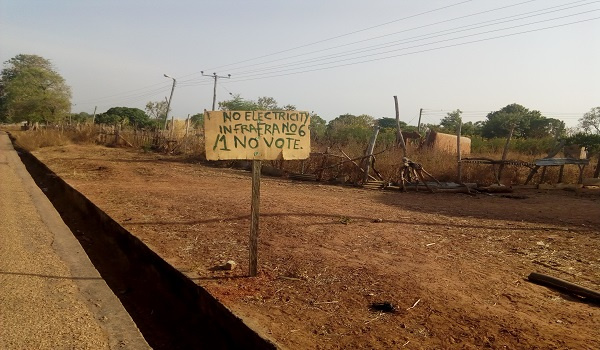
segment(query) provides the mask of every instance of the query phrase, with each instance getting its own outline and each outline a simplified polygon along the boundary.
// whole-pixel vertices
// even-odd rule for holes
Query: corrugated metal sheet
[[[535,164],[538,166],[557,166],[569,164],[585,165],[589,164],[589,160],[587,159],[582,159],[562,158],[545,158],[541,159],[535,160]]]

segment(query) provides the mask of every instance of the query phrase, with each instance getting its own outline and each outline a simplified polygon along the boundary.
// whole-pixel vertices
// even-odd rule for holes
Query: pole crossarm
[[[214,72],[213,74],[205,74],[203,73],[205,72],[201,71],[202,76],[205,76],[210,77],[214,79],[213,98],[212,109],[214,112],[216,105],[216,94],[217,80],[220,78],[224,78],[229,79],[231,78],[231,74],[226,75],[228,76],[221,76],[216,74],[218,73]]]

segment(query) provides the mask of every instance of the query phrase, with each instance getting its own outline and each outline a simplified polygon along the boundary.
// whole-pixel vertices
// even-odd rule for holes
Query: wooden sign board
[[[308,112],[298,111],[205,111],[204,118],[206,159],[211,160],[241,159],[248,160],[307,159],[310,154],[310,116]]]

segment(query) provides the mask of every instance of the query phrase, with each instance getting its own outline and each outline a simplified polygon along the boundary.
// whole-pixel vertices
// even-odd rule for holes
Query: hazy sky
[[[518,103],[573,126],[584,113],[600,104],[600,5],[598,1],[440,0],[418,1],[388,0],[250,0],[242,1],[62,0],[0,0],[0,58],[3,62],[20,53],[40,55],[51,60],[73,90],[73,112],[93,112],[95,105],[101,113],[113,106],[144,107],[147,101],[161,101],[169,96],[172,80],[164,77],[165,73],[177,79],[171,112],[179,119],[212,107],[213,79],[199,73],[231,75],[231,79],[218,79],[217,101],[228,99],[231,93],[254,100],[261,96],[274,97],[280,105],[293,104],[300,110],[314,111],[328,121],[344,113],[371,115],[376,118],[395,116],[393,95],[399,96],[401,120],[416,125],[420,107],[424,109],[424,123],[437,123],[447,112],[460,108],[465,121],[483,120],[486,114],[512,103]]]

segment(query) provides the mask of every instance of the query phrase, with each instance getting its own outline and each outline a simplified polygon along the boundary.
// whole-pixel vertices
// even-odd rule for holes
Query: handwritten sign
[[[309,157],[310,151],[310,116],[308,112],[296,111],[206,111],[204,121],[205,132],[206,156],[209,160],[239,159],[256,160],[297,159],[305,159]]]

